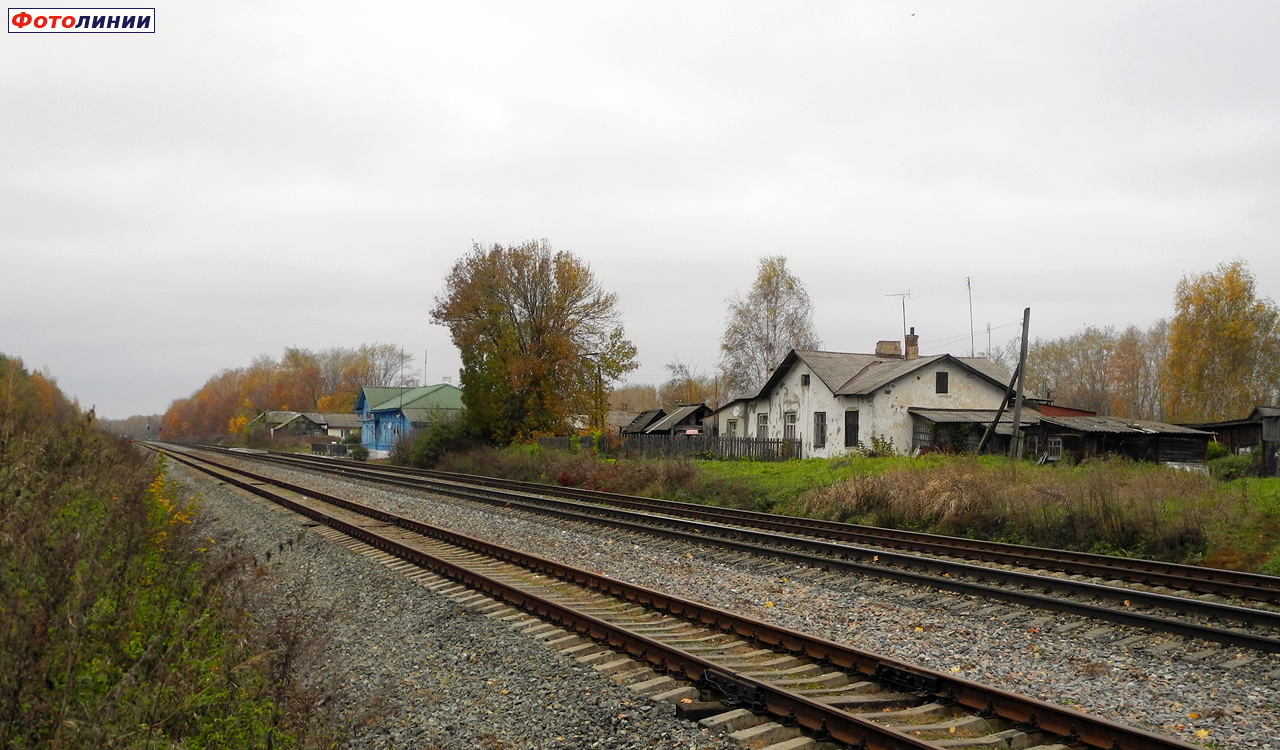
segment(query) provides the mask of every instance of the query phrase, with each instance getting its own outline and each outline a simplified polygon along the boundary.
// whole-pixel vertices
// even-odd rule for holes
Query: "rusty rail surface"
[[[759,706],[784,721],[793,721],[815,733],[870,750],[938,747],[933,744],[743,674],[730,671],[697,656],[465,568],[388,537],[350,519],[345,519],[271,490],[277,487],[367,518],[606,593],[787,651],[965,706],[1031,728],[1037,728],[1090,747],[1117,750],[1192,750],[1193,745],[1062,707],[777,626],[483,541],[318,491],[164,449],[172,458],[338,530],[374,547],[449,576],[465,584],[622,650],[668,673],[682,675],[711,688],[728,682],[757,696]]]
[[[409,475],[537,494],[728,524],[955,557],[1141,583],[1200,594],[1208,593],[1256,601],[1280,603],[1280,577],[1200,566],[1021,545],[797,517],[597,491],[430,470],[342,462],[344,471]],[[333,468],[335,461],[294,454],[262,452],[272,459]]]
[[[518,507],[571,520],[602,520],[616,527],[787,560],[826,569],[836,569],[1054,611],[1066,613],[1265,652],[1280,653],[1280,639],[1137,612],[1133,606],[1145,606],[1275,628],[1280,626],[1280,613],[1183,597],[981,566],[818,540],[667,517],[508,490],[404,474],[399,470],[370,471],[360,466],[321,460],[320,470],[487,503]],[[1121,607],[1110,607],[1052,597],[1053,593],[1123,602]],[[247,457],[265,457],[280,462],[278,454],[232,452]],[[1022,587],[1026,590],[984,585],[987,580]],[[544,485],[523,485],[539,492]]]

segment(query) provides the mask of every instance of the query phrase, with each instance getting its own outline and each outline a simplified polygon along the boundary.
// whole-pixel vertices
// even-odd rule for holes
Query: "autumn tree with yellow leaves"
[[[1175,293],[1175,315],[1170,325],[1166,376],[1162,397],[1168,420],[1178,422],[1208,421],[1244,417],[1255,404],[1274,403],[1280,395],[1280,310],[1271,298],[1257,296],[1255,278],[1241,258],[1219,265],[1214,271],[1182,278]]]
[[[385,343],[373,343],[354,348],[338,347],[318,351],[288,347],[279,361],[267,355],[258,356],[248,367],[227,369],[215,374],[198,390],[189,397],[175,400],[160,420],[165,437],[241,435],[262,411],[279,410],[337,413],[352,413],[361,388],[368,386],[392,386],[413,385],[412,358],[401,346]]]
[[[563,432],[578,415],[589,415],[592,422],[601,425],[608,386],[636,367],[636,349],[625,337],[615,294],[605,292],[587,264],[565,251],[555,251],[543,240],[508,246],[483,247],[477,244],[454,265],[432,312],[433,322],[447,327],[462,359],[461,383],[468,424],[482,438],[503,444],[541,432]]]

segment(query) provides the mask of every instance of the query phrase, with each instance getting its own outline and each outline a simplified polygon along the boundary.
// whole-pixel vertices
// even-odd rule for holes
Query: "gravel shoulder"
[[[200,502],[199,531],[223,545],[238,545],[258,560],[254,588],[265,588],[267,596],[255,597],[255,617],[266,623],[286,616],[316,653],[300,664],[307,669],[303,684],[325,696],[351,748],[493,748],[724,748],[728,742],[674,716],[674,706],[638,699],[627,689],[491,619],[469,612],[364,556],[322,540],[302,519],[197,473],[171,464],[172,477]]]
[[[736,560],[720,550],[539,516],[531,513],[399,490],[393,491],[297,471],[254,464],[257,471],[304,484],[323,486],[357,500],[463,533],[865,649],[1211,747],[1280,748],[1279,658],[1271,654],[1245,653],[1170,636],[946,594],[931,590],[762,561]]]

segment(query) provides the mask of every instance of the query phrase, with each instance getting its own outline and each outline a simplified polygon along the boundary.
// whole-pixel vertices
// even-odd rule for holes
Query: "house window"
[[[729,437],[736,437],[737,433],[738,421],[735,419],[731,419],[727,421],[726,428],[726,435]]]
[[[757,439],[768,439],[768,417],[767,413],[761,413],[757,415]]]
[[[922,420],[917,419],[913,427],[913,452],[932,446],[934,437],[933,430],[930,424],[926,423]]]
[[[949,374],[946,372],[938,372],[935,374],[936,378],[936,393],[941,394],[945,394],[949,392]]]
[[[825,447],[826,439],[826,412],[814,412],[813,448],[821,448]]]
[[[801,386],[810,386],[810,375],[806,373],[801,375]]]
[[[1048,460],[1053,461],[1061,460],[1063,445],[1063,439],[1060,437],[1047,437],[1047,446]]]
[[[797,416],[796,412],[787,412],[784,416],[784,426],[783,437],[786,439],[795,439],[796,435],[796,428]]]
[[[851,448],[856,447],[858,443],[859,419],[859,412],[855,410],[845,411],[844,436],[845,448]]]

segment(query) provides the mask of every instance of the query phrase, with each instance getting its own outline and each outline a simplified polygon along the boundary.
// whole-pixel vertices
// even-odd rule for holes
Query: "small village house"
[[[876,442],[891,444],[898,453],[911,453],[916,430],[911,408],[997,410],[1008,388],[1009,373],[985,358],[944,355],[919,356],[918,336],[913,327],[900,348],[898,341],[879,341],[874,354],[793,350],[780,362],[757,393],[730,401],[714,412],[714,430],[723,437],[784,438],[801,441],[801,457],[835,457]]]
[[[327,435],[341,439],[346,438],[352,431],[360,429],[357,415],[342,413],[302,412],[283,410],[270,410],[263,412],[248,423],[248,429],[266,428],[272,436],[314,437]]]
[[[361,444],[375,457],[385,456],[401,436],[413,430],[423,428],[437,421],[456,419],[462,414],[462,390],[448,383],[417,387],[363,387],[357,399],[355,413],[360,416]]]

